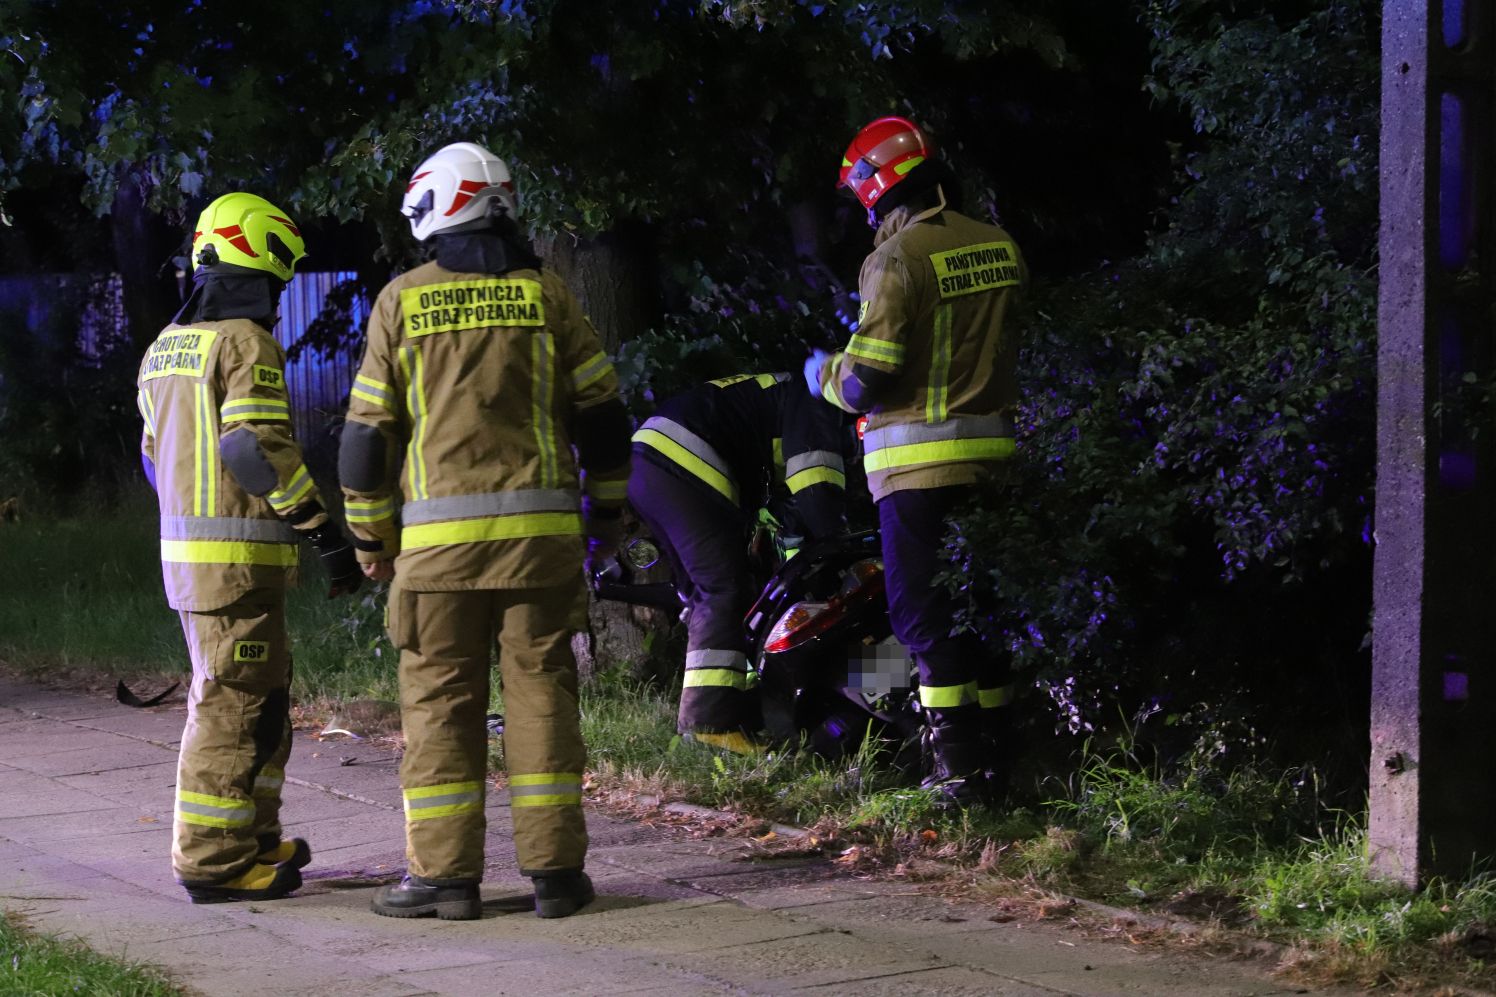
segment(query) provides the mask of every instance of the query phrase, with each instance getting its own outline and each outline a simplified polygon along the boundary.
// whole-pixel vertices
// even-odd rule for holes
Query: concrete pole
[[[1492,167],[1496,70],[1491,34],[1496,14],[1492,0],[1386,0],[1383,6],[1378,442],[1370,792],[1370,857],[1377,873],[1415,887],[1433,875],[1463,876],[1478,859],[1496,857],[1496,446],[1496,418],[1481,397],[1493,374],[1493,230]]]

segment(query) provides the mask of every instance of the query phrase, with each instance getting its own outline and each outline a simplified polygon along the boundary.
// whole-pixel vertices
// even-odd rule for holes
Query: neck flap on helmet
[[[237,319],[249,319],[269,331],[277,322],[280,296],[286,285],[276,277],[251,271],[239,272],[200,270],[195,274],[193,291],[172,321],[178,325],[188,325],[198,322]]]
[[[479,273],[497,275],[521,269],[539,269],[542,263],[511,220],[499,219],[510,223],[491,226],[480,231],[439,233],[431,237],[436,263],[447,270],[460,273]]]

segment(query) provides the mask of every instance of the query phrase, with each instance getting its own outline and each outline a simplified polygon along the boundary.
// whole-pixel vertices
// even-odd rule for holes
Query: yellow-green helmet
[[[201,213],[194,231],[191,258],[193,270],[212,269],[221,265],[264,272],[287,282],[291,280],[297,262],[305,257],[305,245],[298,226],[280,209],[259,196],[244,192],[235,192],[220,196]]]

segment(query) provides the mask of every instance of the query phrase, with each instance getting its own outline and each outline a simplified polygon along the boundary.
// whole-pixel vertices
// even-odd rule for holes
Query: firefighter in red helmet
[[[864,439],[866,477],[878,508],[893,627],[917,662],[931,772],[927,782],[958,803],[996,798],[1004,792],[1009,769],[1008,662],[970,633],[956,634],[951,601],[936,583],[947,519],[966,498],[995,481],[1014,450],[1013,417],[1017,402],[1017,339],[1004,320],[1027,276],[1014,239],[1003,229],[960,214],[958,183],[921,128],[904,117],[882,117],[861,128],[843,155],[838,185],[850,189],[867,211],[875,246],[860,270],[860,319],[845,349],[831,355],[817,352],[805,365],[810,390],[843,410],[869,414]]]

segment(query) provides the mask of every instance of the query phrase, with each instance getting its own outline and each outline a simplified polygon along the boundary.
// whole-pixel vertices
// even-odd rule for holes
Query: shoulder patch
[[[253,369],[253,381],[256,386],[270,388],[278,390],[283,389],[284,385],[283,370],[266,365],[254,364]]]

